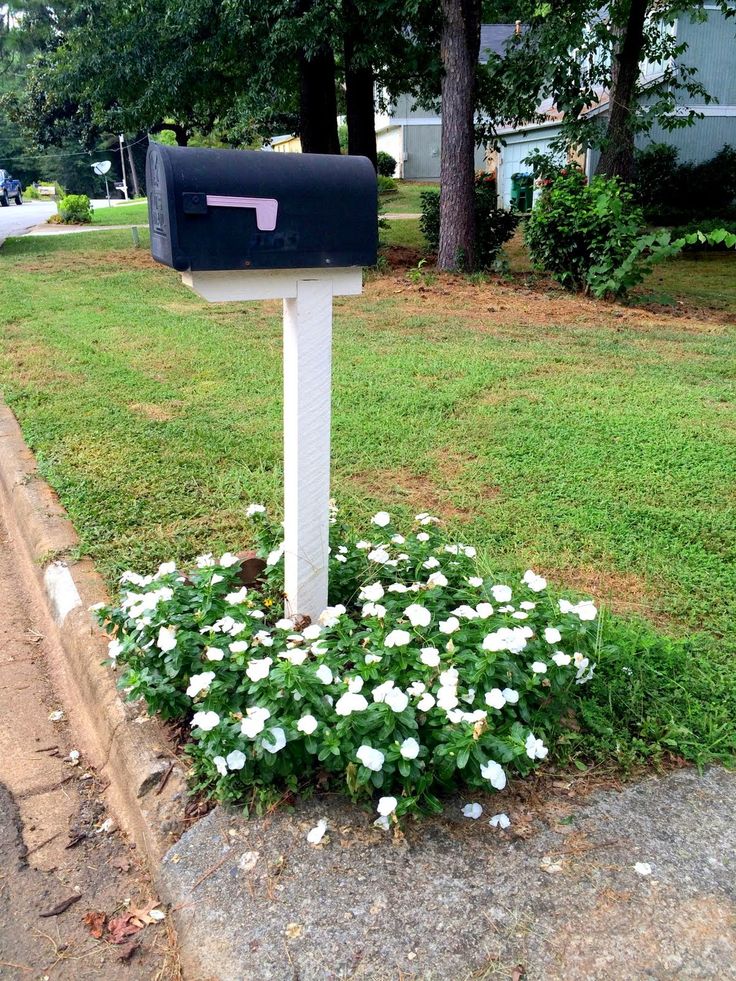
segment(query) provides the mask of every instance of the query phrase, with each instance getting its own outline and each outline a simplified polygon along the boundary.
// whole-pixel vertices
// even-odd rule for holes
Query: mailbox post
[[[362,293],[362,266],[375,264],[377,247],[377,190],[374,170],[368,158],[165,147],[153,144],[146,159],[152,255],[155,259],[180,271],[184,283],[210,302],[283,298],[285,586],[288,613],[316,617],[327,605],[328,578],[332,320],[332,301],[334,295],[356,295]]]

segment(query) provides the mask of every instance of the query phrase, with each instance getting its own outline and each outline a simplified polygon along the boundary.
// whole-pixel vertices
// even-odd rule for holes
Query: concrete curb
[[[72,561],[71,555],[79,539],[52,489],[39,477],[35,460],[10,409],[0,402],[0,502],[11,534],[24,563],[29,583],[34,583],[58,653],[50,667],[75,727],[75,735],[86,756],[109,783],[107,794],[122,827],[145,853],[153,870],[183,829],[186,791],[183,769],[177,765],[166,732],[157,720],[142,716],[135,707],[125,704],[115,686],[115,675],[101,663],[107,655],[107,642],[88,609],[92,604],[109,601],[103,582],[89,560]]]

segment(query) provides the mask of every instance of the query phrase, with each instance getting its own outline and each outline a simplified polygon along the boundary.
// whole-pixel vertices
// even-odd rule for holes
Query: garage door
[[[501,148],[499,160],[499,191],[501,207],[510,208],[511,196],[511,176],[518,172],[531,172],[530,167],[522,162],[531,153],[538,150],[544,153],[550,152],[550,144],[557,134],[556,130],[543,137],[532,138],[532,136],[520,139],[514,139]]]

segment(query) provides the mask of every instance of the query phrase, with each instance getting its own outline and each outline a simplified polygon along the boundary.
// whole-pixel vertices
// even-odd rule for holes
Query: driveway
[[[6,208],[0,207],[0,245],[9,236],[23,235],[30,228],[47,220],[56,210],[56,206],[53,202],[43,201],[25,201],[21,207],[12,203]]]

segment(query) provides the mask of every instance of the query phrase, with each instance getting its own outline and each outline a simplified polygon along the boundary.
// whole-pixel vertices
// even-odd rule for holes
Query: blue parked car
[[[23,205],[22,188],[20,181],[12,178],[7,171],[0,169],[0,206],[5,207],[9,206],[11,198],[15,200],[16,205]]]

